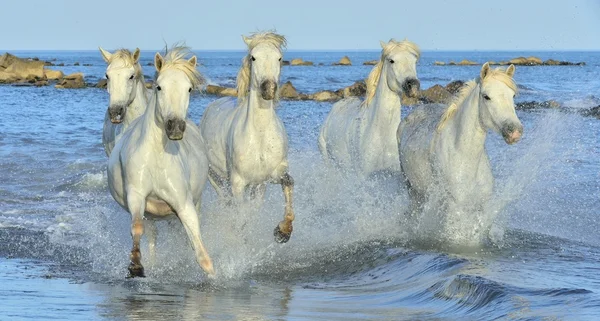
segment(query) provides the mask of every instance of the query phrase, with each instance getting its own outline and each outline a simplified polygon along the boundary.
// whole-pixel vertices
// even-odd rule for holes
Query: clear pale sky
[[[483,1],[469,1],[375,0],[368,1],[348,0],[344,1],[316,0],[208,0],[161,0],[131,1],[125,0],[76,1],[18,0],[1,3],[3,31],[0,40],[0,50],[51,50],[96,49],[99,45],[111,50],[119,47],[149,49],[161,49],[167,43],[182,41],[196,50],[244,49],[241,35],[257,30],[274,29],[288,37],[288,49],[379,49],[379,40],[409,38],[425,50],[600,50],[600,0],[530,1],[523,0]]]

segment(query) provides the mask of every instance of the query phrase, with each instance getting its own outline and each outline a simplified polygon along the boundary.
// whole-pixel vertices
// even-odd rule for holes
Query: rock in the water
[[[205,89],[206,94],[222,96],[237,96],[237,91],[235,88],[231,88],[212,85],[207,85]]]
[[[446,65],[446,63],[441,61],[436,61],[435,60],[434,65],[442,66]]]
[[[521,65],[540,65],[543,63],[541,59],[537,57],[531,56],[526,58],[524,57],[520,57],[514,58],[508,61],[508,64]]]
[[[308,61],[304,61],[302,58],[295,58],[294,60],[293,58],[290,64],[292,66],[312,66],[313,64],[313,62]]]
[[[299,95],[295,88],[290,81],[288,81],[282,85],[279,93],[281,98],[290,99],[296,99],[300,96]]]
[[[339,100],[341,98],[335,92],[327,90],[323,91],[321,91],[310,95],[310,99],[321,102],[328,101],[330,102]]]
[[[105,78],[99,80],[95,87],[98,88],[106,89],[107,87],[107,79],[103,79]]]
[[[61,71],[46,69],[44,69],[44,71],[45,75],[48,80],[59,80],[63,78],[64,77],[64,73]]]
[[[584,116],[600,118],[600,104],[599,106],[593,107],[589,109],[584,111],[583,114]]]
[[[56,86],[55,84],[55,88],[66,89],[71,89],[84,88],[85,86],[84,76],[83,73],[75,73],[64,77]]]
[[[364,62],[363,61],[363,65],[375,65],[380,61],[378,60],[372,60]]]
[[[351,62],[348,56],[345,56],[341,58],[339,62],[333,64],[333,65],[340,66],[350,66],[351,64]]]
[[[451,96],[450,92],[444,87],[438,84],[437,84],[423,91],[422,90],[419,96],[424,102],[429,103],[446,103]]]
[[[75,66],[80,66],[80,63],[79,62],[75,62],[74,65]]]
[[[461,89],[464,84],[464,82],[460,80],[456,80],[447,84],[445,88],[450,94],[455,94]]]
[[[286,60],[282,60],[281,63],[282,66],[288,66],[290,65],[290,61]]]
[[[478,65],[478,63],[476,62],[465,59],[461,60],[463,61],[458,62],[450,61],[448,65]]]
[[[39,80],[45,80],[46,78],[44,71],[45,62],[21,59],[9,53],[6,53],[0,57],[0,83],[26,82],[32,79]]]
[[[364,96],[366,93],[366,85],[365,81],[357,81],[352,85],[341,89],[336,91],[335,93],[340,97],[344,98],[351,97],[357,97]]]

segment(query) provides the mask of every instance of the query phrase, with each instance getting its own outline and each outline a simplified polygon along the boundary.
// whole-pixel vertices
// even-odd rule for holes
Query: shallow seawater
[[[496,243],[472,244],[466,240],[474,228],[468,220],[453,229],[459,235],[465,235],[465,243],[448,246],[439,241],[436,224],[421,225],[415,234],[404,214],[408,208],[407,192],[396,176],[367,181],[325,167],[315,145],[319,127],[331,107],[330,103],[282,101],[277,111],[286,126],[290,141],[290,172],[296,182],[294,236],[284,245],[273,242],[272,231],[283,216],[283,197],[280,186],[269,185],[264,205],[233,208],[219,201],[209,185],[204,192],[201,216],[203,239],[212,257],[218,276],[208,280],[196,263],[181,224],[176,220],[158,222],[157,263],[146,266],[146,279],[125,279],[130,247],[130,216],[113,201],[106,186],[106,158],[101,143],[101,131],[108,95],[104,90],[91,88],[80,90],[1,86],[0,99],[0,319],[233,320],[399,320],[432,319],[441,320],[540,319],[595,320],[600,318],[600,177],[600,121],[569,110],[518,111],[526,131],[520,143],[510,146],[491,132],[486,143],[496,180],[495,193],[488,210],[500,237]],[[586,67],[517,67],[516,80],[522,89],[517,101],[554,99],[569,107],[585,109],[600,104],[600,53],[457,53],[425,52],[417,68],[423,88],[457,79],[466,80],[478,76],[479,67],[432,67],[433,60],[500,60],[521,55],[586,62]],[[377,52],[290,52],[285,59],[300,57],[326,66],[283,68],[282,81],[291,80],[301,93],[344,87],[365,76],[371,68],[360,63],[377,58]],[[214,84],[233,85],[242,52],[198,52],[203,71]],[[103,76],[105,66],[97,52],[36,52],[19,54],[66,62],[92,63],[92,67],[63,67],[66,72],[83,70],[90,82]],[[207,104],[216,97],[193,95],[189,116],[197,122]],[[351,67],[328,66],[347,53],[355,65]],[[142,64],[151,61],[152,52],[143,52]],[[152,75],[152,67],[143,66],[145,74]],[[413,108],[403,107],[403,117]],[[143,239],[142,254],[148,249]]]

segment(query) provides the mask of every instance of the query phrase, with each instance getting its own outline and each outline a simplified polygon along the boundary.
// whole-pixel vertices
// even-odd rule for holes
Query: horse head
[[[111,122],[117,124],[122,122],[127,112],[127,107],[136,99],[136,83],[143,80],[143,76],[141,67],[139,63],[140,50],[136,49],[133,53],[125,49],[121,49],[111,54],[111,53],[101,48],[99,48],[103,58],[108,64],[106,71],[107,87],[110,96],[109,101],[108,113]]]
[[[420,89],[420,83],[417,76],[416,68],[416,64],[420,56],[419,48],[413,43],[407,40],[399,42],[392,39],[387,43],[381,41],[382,53],[381,61],[383,70],[385,70],[385,76],[389,89],[399,94],[403,92],[407,97],[417,97]]]
[[[186,117],[188,112],[190,95],[192,91],[202,84],[204,80],[196,68],[197,62],[196,56],[186,59],[188,51],[186,47],[173,47],[163,58],[160,53],[156,53],[154,60],[155,67],[157,72],[154,91],[156,98],[156,118],[159,124],[163,126],[167,137],[172,140],[182,140],[186,127]]]
[[[484,127],[492,130],[502,135],[506,143],[511,144],[518,142],[523,134],[523,127],[515,112],[514,98],[517,92],[517,88],[513,78],[515,71],[515,65],[510,65],[506,70],[498,69],[491,70],[489,63],[485,63],[482,68],[480,74],[480,81],[481,86],[479,96],[480,118]]]

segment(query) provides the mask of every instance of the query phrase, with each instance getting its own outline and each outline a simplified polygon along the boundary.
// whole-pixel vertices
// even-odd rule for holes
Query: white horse
[[[116,142],[127,127],[145,111],[148,102],[143,73],[139,63],[140,51],[137,47],[133,53],[125,49],[118,50],[112,54],[100,47],[99,49],[103,58],[108,64],[106,72],[107,86],[107,90],[109,94],[109,106],[105,116],[102,140],[107,156],[109,156]]]
[[[469,216],[472,211],[482,211],[485,204],[492,194],[494,180],[485,146],[486,134],[490,130],[500,133],[508,145],[515,143],[521,138],[523,127],[515,112],[514,99],[517,89],[513,77],[516,68],[512,64],[505,70],[498,69],[492,70],[487,63],[482,66],[479,78],[467,83],[447,109],[432,105],[425,105],[416,109],[400,124],[397,134],[401,167],[407,183],[411,204],[411,214],[422,212],[424,204],[430,199],[435,200],[434,208],[440,209],[451,219]]]
[[[353,170],[366,176],[382,171],[399,172],[398,150],[396,136],[396,132],[401,119],[401,101],[402,91],[406,96],[413,97],[418,96],[420,84],[416,72],[416,63],[420,55],[418,47],[413,43],[406,40],[398,42],[393,39],[387,43],[381,42],[382,51],[380,60],[371,72],[366,82],[367,88],[366,100],[362,101],[358,98],[347,98],[334,104],[321,129],[318,141],[320,151],[326,161],[332,160],[340,167]]]
[[[203,79],[196,67],[197,60],[195,56],[186,61],[187,50],[183,47],[174,47],[163,58],[158,52],[155,56],[154,61],[157,72],[154,91],[147,109],[127,130],[118,141],[109,159],[108,174],[109,189],[115,200],[131,214],[133,246],[129,268],[129,276],[134,277],[144,275],[139,244],[144,228],[142,221],[146,213],[146,218],[159,218],[171,215],[177,215],[184,227],[195,253],[197,261],[203,270],[210,275],[214,274],[212,262],[201,240],[199,220],[201,197],[208,176],[208,163],[205,146],[199,130],[193,122],[186,120],[189,104],[190,92],[202,83]],[[155,228],[151,220],[149,226],[149,246],[151,263],[154,258]]]
[[[287,242],[291,236],[294,217],[292,202],[293,180],[288,171],[288,140],[284,126],[274,110],[278,97],[277,89],[280,76],[280,68],[283,48],[286,42],[284,37],[274,33],[259,33],[243,38],[248,47],[248,52],[242,61],[242,66],[237,77],[237,87],[238,97],[237,102],[231,98],[222,98],[210,104],[205,111],[200,124],[202,134],[206,142],[210,167],[209,178],[211,183],[222,197],[231,192],[238,201],[243,199],[247,188],[255,198],[263,199],[267,182],[282,184],[286,204],[284,218],[275,229],[274,233],[277,242]]]

